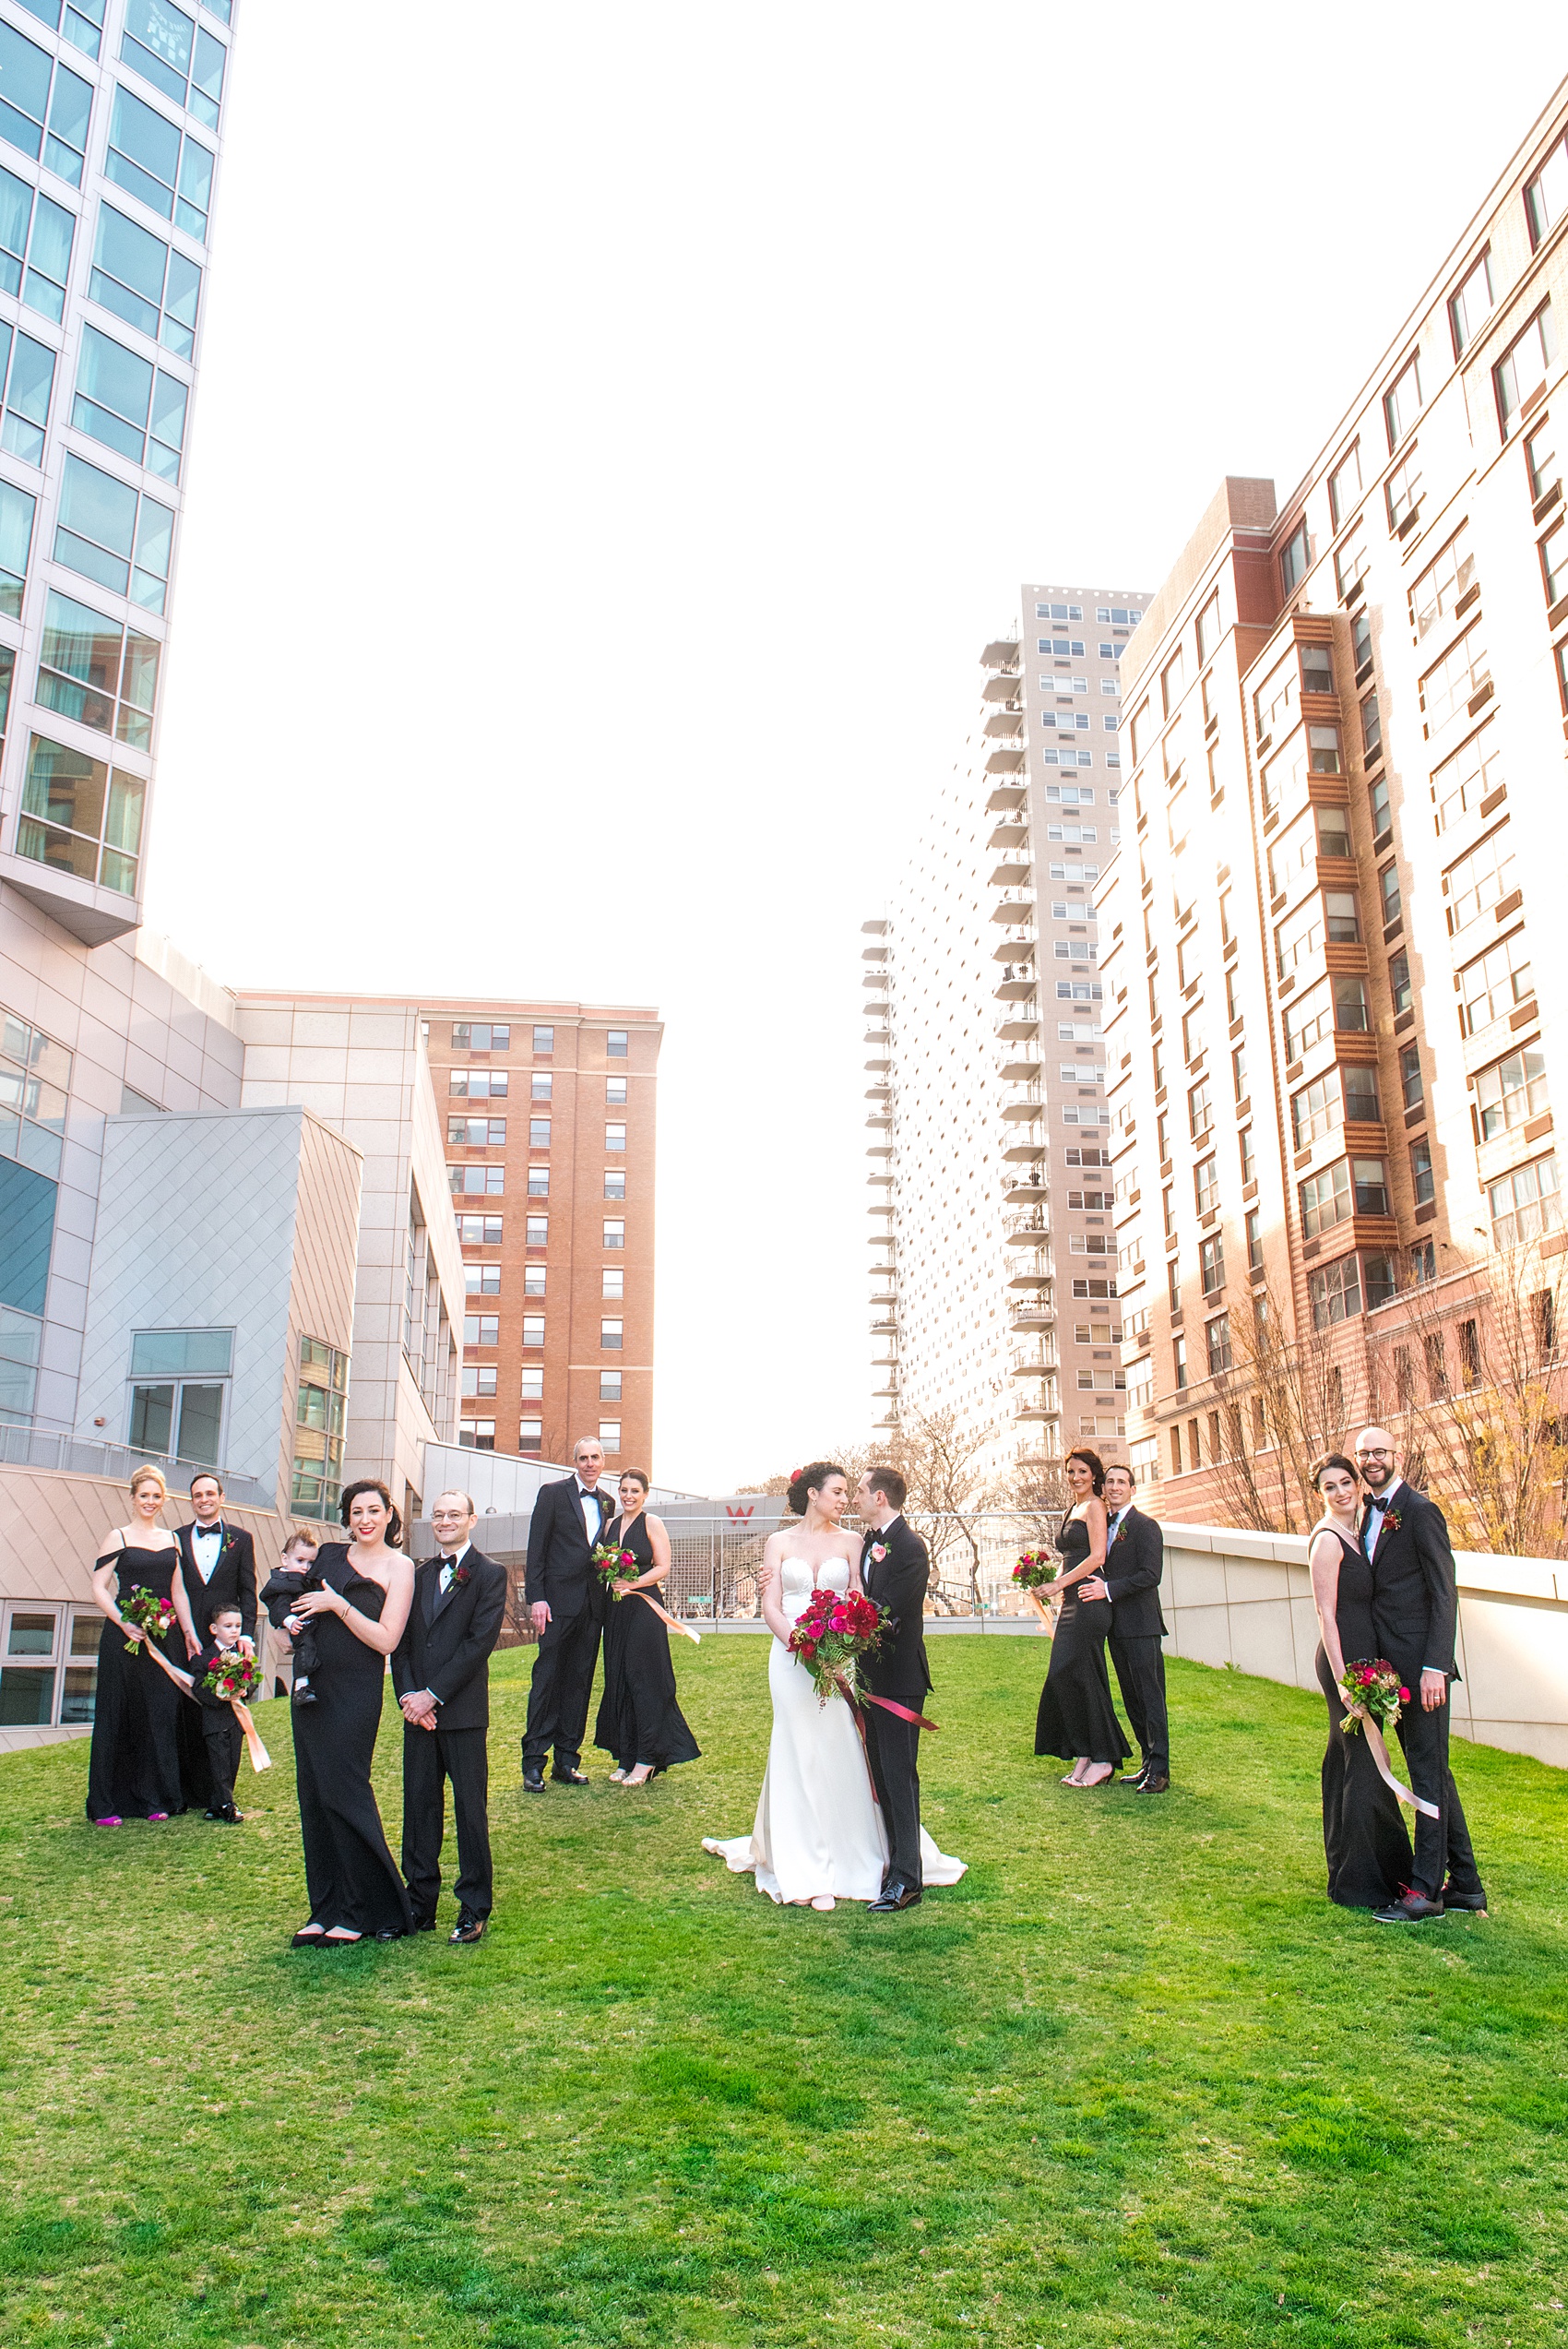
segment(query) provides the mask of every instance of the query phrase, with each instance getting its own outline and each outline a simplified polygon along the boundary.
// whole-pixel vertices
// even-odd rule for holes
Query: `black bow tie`
[[[600,1497],[597,1491],[578,1485],[579,1500],[588,1500],[601,1506]]]

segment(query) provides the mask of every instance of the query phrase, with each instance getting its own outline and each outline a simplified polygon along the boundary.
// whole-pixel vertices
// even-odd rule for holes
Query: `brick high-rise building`
[[[1266,1485],[1282,1464],[1264,1363],[1294,1346],[1307,1430],[1341,1442],[1369,1409],[1384,1416],[1483,1385],[1487,1318],[1528,1250],[1542,1365],[1560,1343],[1551,1300],[1561,1222],[1552,1091],[1562,1100],[1568,935],[1550,912],[1560,847],[1568,692],[1568,540],[1559,454],[1568,424],[1568,85],[1530,134],[1298,484],[1277,507],[1272,482],[1228,480],[1155,600],[1123,659],[1128,792],[1121,854],[1099,883],[1116,1207],[1133,1460],[1173,1516],[1223,1513],[1243,1462]]]
[[[598,1433],[613,1473],[624,1462],[651,1470],[656,1091],[661,1023],[648,1008],[442,998],[422,1003],[433,1084],[443,1114],[449,1178],[468,1288],[462,1362],[460,1441],[469,1447],[564,1461],[576,1438]]]

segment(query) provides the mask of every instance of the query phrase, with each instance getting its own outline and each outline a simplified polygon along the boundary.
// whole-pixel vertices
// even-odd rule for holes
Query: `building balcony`
[[[874,1336],[887,1336],[897,1334],[897,1322],[895,1318],[885,1316],[872,1320],[868,1325],[868,1331]],[[873,1304],[881,1301],[873,1300]]]
[[[1022,1297],[1032,1293],[1052,1289],[1054,1282],[1053,1258],[1043,1256],[1032,1264],[1024,1266],[1011,1273],[1006,1283],[1009,1294]]]
[[[891,1084],[884,1077],[867,1089],[863,1097],[869,1101],[877,1102],[885,1102],[891,1098],[892,1089]],[[880,1067],[885,1069],[888,1064],[883,1063]],[[868,1063],[868,1071],[872,1066]]]
[[[885,1057],[871,1057],[862,1064],[865,1073],[879,1077],[887,1075],[891,1068],[891,1060]],[[886,1031],[869,1033],[864,1040],[867,1045],[874,1047],[889,1043],[890,1039]]]
[[[987,759],[985,770],[993,786],[986,804],[988,813],[1021,812],[1027,800],[1027,780],[1025,774],[1025,752],[1020,748],[994,750]]]
[[[868,1186],[886,1187],[893,1184],[895,1176],[891,1169],[873,1169],[867,1178]]]
[[[992,906],[991,920],[1017,928],[1028,928],[1032,934],[1036,922],[1036,898],[1033,890],[1009,888]]]
[[[980,666],[990,670],[998,670],[1019,665],[1021,650],[1021,639],[1015,631],[988,642],[980,657]]]
[[[1050,1237],[1050,1227],[1047,1218],[1037,1210],[1021,1211],[1008,1215],[1004,1223],[1004,1244],[1010,1246],[1040,1245]]]
[[[1009,1085],[1032,1084],[1038,1087],[1041,1079],[1043,1064],[1038,1056],[1033,1055],[1021,1055],[1004,1060],[999,1073],[1003,1082]]]
[[[992,713],[985,721],[982,733],[988,740],[1009,746],[1021,746],[1024,741],[1024,715],[1021,702],[1013,701],[1006,707]]]
[[[996,826],[987,843],[988,849],[998,853],[1016,852],[1028,854],[1031,844],[1030,829],[1027,819],[1021,814],[1006,817]]]
[[[865,1129],[887,1133],[891,1129],[893,1121],[889,1114],[873,1114],[865,1119]],[[873,1153],[882,1149],[883,1145],[872,1145],[868,1147]],[[885,1149],[890,1151],[893,1145],[887,1144]]]
[[[1001,1043],[1019,1043],[1034,1041],[1039,1037],[1040,1026],[1037,1004],[1026,999],[998,1015],[993,1022],[993,1033]]]
[[[1015,1424],[1045,1422],[1059,1419],[1061,1415],[1060,1398],[1054,1388],[1044,1388],[1038,1396],[1016,1401],[1013,1407],[1012,1417]]]
[[[890,1198],[870,1202],[866,1210],[868,1214],[874,1216],[885,1216],[891,1217],[895,1211],[894,1204]]]
[[[998,977],[998,983],[993,991],[993,998],[999,1001],[1016,1001],[1034,997],[1038,985],[1038,975],[1031,960],[1024,956],[1002,965]]]
[[[873,1400],[882,1400],[895,1404],[898,1399],[899,1389],[896,1384],[872,1389]]]
[[[874,1430],[897,1431],[900,1428],[901,1423],[896,1408],[882,1418],[873,1423]]]
[[[1053,1305],[1042,1294],[1037,1297],[1020,1297],[1014,1303],[1007,1326],[1013,1333],[1020,1335],[1040,1332],[1056,1328],[1057,1318]]]
[[[1014,1208],[1046,1199],[1049,1194],[1045,1164],[1041,1163],[1032,1164],[1025,1163],[1016,1166],[1004,1188],[1003,1196],[1004,1204]]]
[[[1024,888],[1028,885],[1032,873],[1032,856],[1027,853],[1004,855],[993,868],[990,876],[990,887],[1006,888],[1014,886]]]
[[[1010,1355],[1010,1377],[1021,1378],[1045,1375],[1057,1376],[1060,1366],[1057,1357],[1039,1346],[1014,1349]]]
[[[1013,708],[1020,707],[1019,693],[1020,670],[1016,663],[1000,670],[990,677],[982,689],[982,702],[989,707],[1001,704]]]
[[[862,950],[861,959],[867,964],[886,964],[888,949],[885,946],[872,946]]]
[[[1015,1086],[1003,1104],[1002,1114],[1004,1120],[1010,1123],[1037,1123],[1045,1112],[1041,1085],[1037,1081]]]

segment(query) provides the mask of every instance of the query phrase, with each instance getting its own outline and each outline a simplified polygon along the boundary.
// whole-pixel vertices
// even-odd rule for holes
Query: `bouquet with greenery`
[[[1349,1706],[1360,1707],[1379,1725],[1387,1739],[1394,1735],[1402,1707],[1410,1700],[1410,1690],[1401,1685],[1399,1673],[1384,1659],[1348,1662],[1338,1684]],[[1359,1713],[1349,1710],[1340,1725],[1347,1734],[1355,1734],[1361,1724]]]
[[[889,1619],[887,1611],[861,1593],[814,1589],[804,1611],[792,1626],[788,1644],[790,1651],[810,1672],[823,1707],[837,1694],[853,1699],[854,1690],[846,1668],[859,1656],[875,1651]]]
[[[1048,1550],[1029,1549],[1020,1556],[1013,1570],[1012,1579],[1015,1585],[1025,1591],[1036,1590],[1055,1580],[1059,1574],[1061,1561],[1058,1556]]]
[[[221,1654],[204,1676],[201,1686],[209,1692],[233,1704],[246,1705],[265,1690],[265,1677],[257,1659],[233,1650]]]
[[[177,1621],[172,1599],[156,1597],[144,1586],[137,1586],[119,1604],[119,1613],[124,1619],[132,1624],[148,1639],[161,1642]],[[137,1643],[131,1642],[127,1645],[134,1650]]]
[[[631,1551],[621,1548],[617,1544],[601,1542],[593,1550],[591,1562],[612,1596],[618,1600],[626,1594],[624,1587],[636,1580],[644,1570],[641,1561]]]

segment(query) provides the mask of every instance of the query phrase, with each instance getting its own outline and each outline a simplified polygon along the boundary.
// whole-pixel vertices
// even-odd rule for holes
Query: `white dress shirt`
[[[192,1556],[204,1586],[209,1583],[220,1556],[223,1536],[222,1523],[220,1520],[209,1528],[197,1524],[193,1527],[191,1537]]]
[[[584,1520],[586,1533],[591,1548],[600,1542],[602,1522],[597,1488],[585,1487],[578,1480],[577,1492]]]
[[[1396,1505],[1396,1496],[1403,1485],[1403,1478],[1395,1478],[1380,1495],[1371,1496],[1368,1502],[1368,1517],[1363,1528],[1363,1550],[1370,1559],[1383,1528],[1384,1513]],[[1373,1521],[1372,1511],[1381,1512]]]
[[[472,1544],[466,1538],[459,1548],[454,1553],[443,1555],[438,1579],[438,1588],[440,1594],[444,1596],[451,1586],[456,1571]]]

